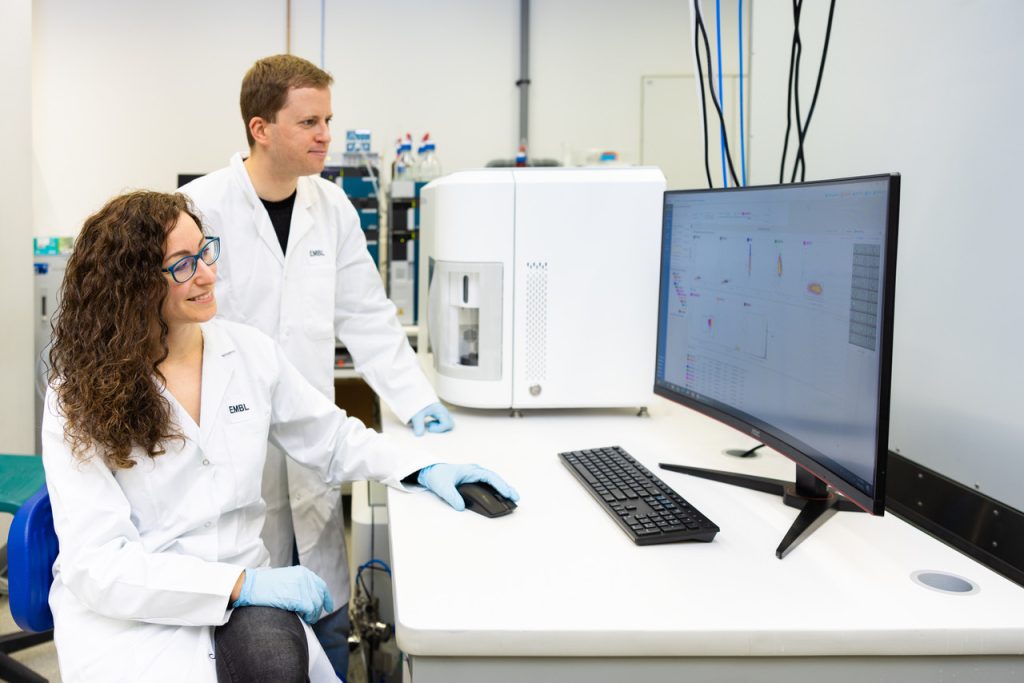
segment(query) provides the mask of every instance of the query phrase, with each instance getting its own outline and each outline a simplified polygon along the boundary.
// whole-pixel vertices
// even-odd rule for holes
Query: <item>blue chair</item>
[[[52,567],[58,553],[58,541],[53,525],[53,518],[47,489],[44,485],[18,509],[10,529],[8,540],[8,573],[10,608],[14,620],[24,631],[0,637],[0,679],[18,683],[46,683],[45,679],[9,656],[10,653],[48,641],[52,639],[53,620],[48,603],[49,590],[53,580]]]

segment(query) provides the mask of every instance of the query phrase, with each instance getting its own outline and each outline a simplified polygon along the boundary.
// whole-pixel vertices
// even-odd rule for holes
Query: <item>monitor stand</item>
[[[661,463],[660,468],[780,496],[786,505],[800,509],[800,513],[776,550],[777,558],[782,559],[797,545],[838,511],[863,512],[855,504],[834,492],[828,485],[800,466],[796,466],[796,482],[730,472],[671,464]]]

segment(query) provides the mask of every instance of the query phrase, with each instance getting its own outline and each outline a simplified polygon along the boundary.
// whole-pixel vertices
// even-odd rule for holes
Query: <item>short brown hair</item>
[[[276,114],[284,107],[290,88],[310,88],[327,89],[333,82],[333,77],[309,61],[292,55],[280,54],[259,60],[250,68],[243,79],[240,96],[240,107],[249,147],[254,147],[255,142],[249,129],[249,122],[255,117],[260,117],[269,122],[275,122]]]

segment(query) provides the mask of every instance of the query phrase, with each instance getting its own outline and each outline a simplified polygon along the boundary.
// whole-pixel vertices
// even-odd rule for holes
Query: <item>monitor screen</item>
[[[884,509],[884,470],[887,451],[893,296],[899,187],[898,174],[788,185],[666,192],[664,196],[660,295],[655,392],[725,422],[776,449],[866,511],[881,515]]]

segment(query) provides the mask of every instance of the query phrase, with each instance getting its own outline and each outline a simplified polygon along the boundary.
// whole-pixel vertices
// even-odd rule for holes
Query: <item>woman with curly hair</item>
[[[115,198],[86,221],[67,266],[51,352],[51,375],[43,426],[43,458],[60,548],[50,595],[61,674],[64,681],[274,681],[337,680],[309,625],[334,606],[322,579],[303,567],[271,568],[260,536],[264,511],[260,484],[268,440],[330,483],[370,478],[400,489],[420,484],[461,510],[456,483],[486,480],[508,497],[519,498],[496,474],[478,467],[436,464],[426,454],[399,452],[388,440],[342,412],[301,377],[270,338],[245,325],[216,320],[216,263],[221,247],[217,237],[204,234],[201,220],[183,195],[138,191]]]

